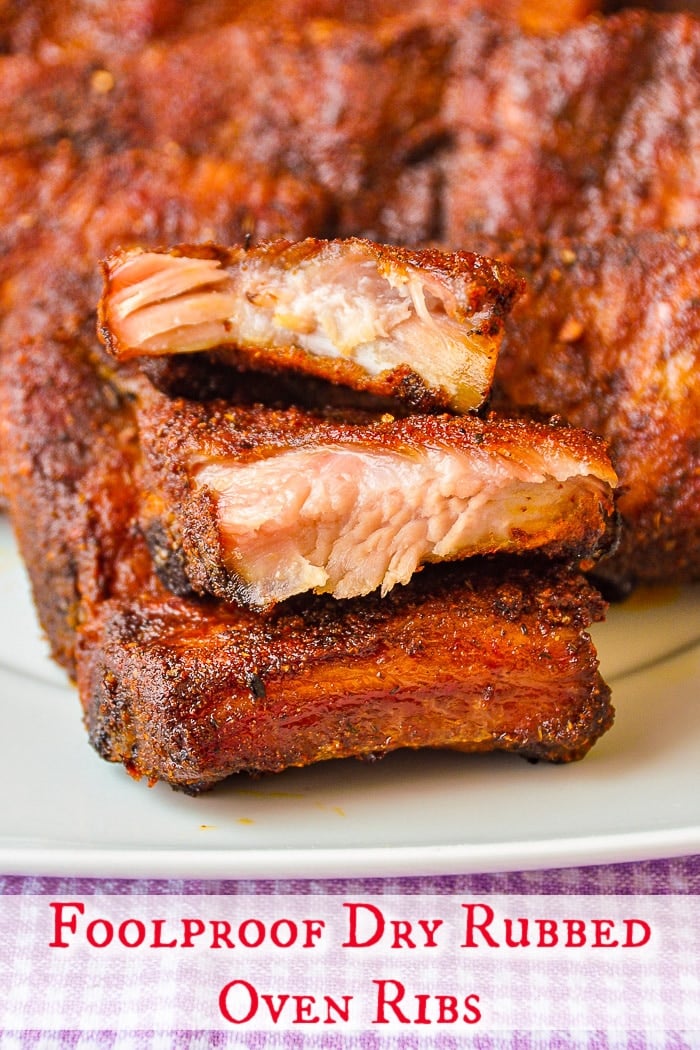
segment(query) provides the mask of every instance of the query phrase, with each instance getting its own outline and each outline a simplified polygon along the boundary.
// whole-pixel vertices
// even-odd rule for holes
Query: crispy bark
[[[19,53],[0,63],[0,149],[53,148],[57,141],[69,140],[84,157],[136,148],[173,150],[266,169],[273,175],[289,173],[322,186],[333,200],[337,232],[341,235],[360,231],[384,240],[380,213],[407,165],[433,149],[444,134],[439,117],[450,45],[446,28],[420,20],[388,19],[372,25],[315,19],[299,24],[257,21],[227,23],[171,40],[154,41],[134,52],[115,50],[101,69],[89,51],[61,52],[50,60]],[[413,237],[424,239],[434,234],[435,201],[414,202],[410,222]]]
[[[93,316],[101,288],[98,259],[121,245],[130,246],[191,238],[196,240],[261,238],[283,236],[300,237],[327,224],[329,211],[328,199],[320,188],[288,174],[275,178],[263,170],[209,157],[192,158],[177,150],[133,150],[87,159],[66,141],[47,157],[40,153],[0,155],[0,213],[7,218],[2,230],[0,269],[4,310],[0,322],[0,335],[6,343],[34,335],[76,330],[88,315]],[[33,163],[45,158],[38,194]],[[8,189],[3,200],[3,175]]]
[[[599,597],[579,576],[552,567],[532,569],[480,563],[467,573],[453,566],[425,572],[415,584],[381,600],[363,599],[348,603],[320,599],[286,608],[270,618],[165,597],[106,603],[81,633],[79,677],[91,742],[106,759],[123,762],[132,774],[166,781],[188,791],[198,791],[237,771],[274,771],[332,758],[379,755],[398,748],[447,748],[465,751],[506,750],[531,758],[566,761],[582,757],[612,720],[607,688],[601,681],[585,626],[603,613]]]
[[[69,5],[63,0],[0,0],[0,47],[3,51],[30,53],[38,51],[48,42],[105,58],[113,57],[115,51],[132,51],[159,37],[184,37],[205,28],[233,22],[283,22],[293,25],[315,20],[339,20],[370,25],[386,18],[407,14],[406,4],[399,0],[235,0],[200,0],[195,4],[177,0],[74,0]],[[601,6],[594,0],[495,0],[489,6],[492,13],[515,20],[528,29],[555,31],[577,22]],[[460,18],[483,4],[480,0],[422,0],[411,6],[410,14],[438,24]]]
[[[454,142],[443,164],[443,240],[448,244],[469,244],[474,235],[534,235],[595,237],[611,230],[628,231],[698,225],[700,217],[700,21],[688,15],[654,15],[647,12],[629,11],[606,19],[592,19],[559,35],[529,35],[479,14],[466,21],[452,57],[451,78],[442,115]]]
[[[623,521],[619,549],[597,568],[625,589],[635,582],[684,582],[700,579],[700,311],[698,299],[700,280],[700,235],[697,230],[678,233],[643,233],[631,238],[612,238],[599,242],[515,243],[503,251],[529,278],[529,292],[510,317],[497,371],[497,402],[503,410],[528,409],[547,415],[555,410],[574,425],[588,428],[606,438],[620,481],[618,507]]]

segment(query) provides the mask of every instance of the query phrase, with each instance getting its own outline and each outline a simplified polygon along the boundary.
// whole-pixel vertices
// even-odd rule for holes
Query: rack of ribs
[[[145,381],[133,364],[114,366],[100,353],[87,318],[77,332],[6,346],[0,361],[1,440],[11,511],[43,624],[55,652],[77,680],[91,742],[107,760],[122,762],[132,774],[195,793],[238,771],[272,771],[335,757],[380,755],[400,747],[450,748],[465,751],[503,750],[559,762],[581,758],[613,721],[609,690],[601,678],[588,626],[603,616],[606,605],[575,564],[582,551],[542,560],[535,555],[472,557],[458,564],[430,566],[384,596],[377,592],[349,599],[302,593],[262,613],[213,598],[175,595],[158,577],[139,522],[145,488],[142,461],[148,398],[138,393]],[[611,470],[595,443],[596,462],[605,480]],[[555,429],[554,445],[568,443]]]
[[[697,404],[693,281],[696,233],[652,249],[639,231],[698,226],[698,20],[630,11],[552,32],[532,33],[463,4],[417,5],[414,13],[347,19],[328,1],[327,17],[243,18],[244,5],[171,5],[168,0],[129,0],[130,22],[116,17],[124,2],[90,23],[84,3],[63,18],[58,5],[10,5],[0,18],[0,282],[0,473],[40,614],[55,655],[77,681],[91,740],[100,753],[138,775],[196,792],[239,770],[274,770],[337,756],[379,755],[399,747],[502,749],[559,762],[581,757],[611,723],[612,711],[587,628],[604,615],[604,601],[584,575],[609,541],[612,470],[597,440],[549,422],[502,421],[502,412],[559,414],[608,438],[621,481],[622,541],[617,554],[594,565],[617,578],[686,579],[698,574]],[[421,345],[412,343],[408,371],[420,378],[374,390],[395,402],[382,408],[326,401],[308,345],[258,345],[243,371],[243,348],[213,346],[174,358],[114,362],[96,343],[93,305],[99,295],[98,256],[184,242],[258,243],[262,238],[339,238],[405,245],[386,251],[393,262],[426,245],[483,252],[479,240],[516,236],[532,243],[506,257],[530,277],[530,293],[513,306],[521,282],[503,262],[480,269],[489,318],[476,300],[453,316],[444,273],[425,313],[445,336],[445,323],[474,318],[470,355],[480,368],[463,380],[451,345],[445,371],[418,373]],[[457,549],[449,538],[461,496],[407,573],[375,571],[366,594],[327,595],[328,580],[289,596],[262,591],[250,609],[231,591],[241,563],[231,560],[218,505],[233,476],[276,460],[310,452],[313,433],[313,469],[327,452],[372,448],[371,465],[411,466],[410,490],[431,494],[436,473],[458,461],[506,465],[507,550],[491,535]],[[553,512],[528,535],[520,519],[523,478],[516,478],[526,436],[547,476],[530,502]],[[494,393],[499,416],[456,418],[483,403],[504,331]],[[394,302],[414,323],[423,302],[393,288]],[[553,459],[574,461],[574,472],[548,473]],[[663,335],[646,351],[641,328]],[[158,371],[171,396],[148,386]],[[190,541],[192,522],[209,538]],[[209,247],[209,262],[231,263]],[[348,384],[352,368],[330,377]]]

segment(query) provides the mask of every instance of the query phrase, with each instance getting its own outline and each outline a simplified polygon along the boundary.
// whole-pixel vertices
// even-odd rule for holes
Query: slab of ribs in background
[[[270,771],[332,757],[379,755],[399,747],[502,749],[562,762],[583,755],[613,719],[586,627],[604,615],[604,602],[583,570],[621,592],[640,582],[685,582],[700,578],[700,22],[691,13],[595,12],[593,3],[474,3],[366,4],[289,0],[281,5],[165,0],[5,3],[0,3],[0,435],[3,491],[53,653],[78,683],[91,741],[100,753],[137,774],[195,792],[237,771]],[[391,389],[375,400],[298,371],[294,362],[242,362],[238,348],[117,361],[97,340],[96,306],[103,290],[99,261],[117,250],[214,243],[248,249],[275,238],[362,239],[414,250],[476,253],[494,260],[509,290],[500,312],[489,400],[479,408],[400,400]],[[473,455],[506,429],[532,441],[571,442],[568,423],[604,438],[619,479],[617,545],[605,493],[599,523],[585,538],[535,551],[511,529],[511,546],[427,566],[396,586],[336,598],[312,575],[306,594],[249,602],[223,540],[213,473],[202,497],[195,426],[227,467],[261,458],[314,437],[316,452],[360,439],[378,449],[421,441],[418,457],[437,431],[468,432]],[[610,486],[609,468],[596,459],[603,486]]]

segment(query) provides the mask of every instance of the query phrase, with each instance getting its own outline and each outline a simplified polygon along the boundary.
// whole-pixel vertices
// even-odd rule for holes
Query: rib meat
[[[466,252],[409,251],[360,240],[322,241],[311,238],[301,242],[275,241],[252,248],[183,247],[169,252],[133,251],[117,253],[104,263],[105,288],[100,307],[100,333],[111,352],[121,361],[132,357],[197,352],[225,345],[234,349],[236,361],[251,361],[253,366],[291,367],[381,395],[400,396],[420,408],[443,406],[463,412],[480,406],[490,388],[505,315],[523,286],[509,267]]]
[[[147,392],[137,413],[143,469],[143,527],[162,578],[177,591],[187,587],[259,609],[309,590],[345,599],[407,583],[421,564],[500,552],[545,551],[550,557],[590,557],[602,543],[610,520],[615,479],[602,443],[579,431],[504,419],[485,422],[473,417],[416,416],[400,419],[333,412],[324,416],[293,409],[276,411],[265,407],[233,407],[229,402],[197,403],[173,400]]]
[[[163,596],[106,602],[81,630],[78,675],[91,742],[106,759],[123,762],[132,774],[165,781],[189,791],[198,791],[238,771],[279,771],[331,758],[378,756],[399,748],[447,748],[466,752],[500,750],[559,762],[581,758],[612,721],[607,687],[601,682],[586,625],[603,613],[600,598],[580,576],[558,567],[477,563],[467,572],[455,566],[428,569],[412,585],[382,599],[364,598],[342,603],[330,598],[286,604],[270,617]]]
[[[267,179],[288,174],[323,187],[332,200],[339,235],[361,231],[385,240],[382,213],[403,175],[444,137],[440,116],[450,35],[440,22],[398,18],[364,24],[333,20],[271,21],[251,20],[204,26],[180,37],[153,40],[136,50],[114,48],[98,63],[90,50],[48,48],[48,54],[13,54],[0,62],[0,149],[54,148],[57,142],[68,142],[86,158],[133,149],[172,150],[268,171]],[[432,192],[420,202],[414,201],[406,228],[414,239],[432,236],[435,223],[435,198]]]
[[[340,19],[349,22],[374,23],[383,18],[406,14],[406,5],[399,0],[245,0],[199,0],[195,5],[173,0],[74,0],[69,4],[62,0],[3,0],[0,4],[0,46],[3,51],[24,52],[37,50],[48,43],[108,57],[116,50],[134,50],[147,41],[161,37],[185,36],[203,28],[234,21],[285,22],[293,25],[312,20]],[[529,29],[558,30],[579,20],[600,6],[595,0],[566,0],[557,4],[552,0],[496,0],[490,6],[491,11],[516,20]],[[412,6],[411,12],[434,22],[457,19],[480,5],[479,0],[422,0]]]

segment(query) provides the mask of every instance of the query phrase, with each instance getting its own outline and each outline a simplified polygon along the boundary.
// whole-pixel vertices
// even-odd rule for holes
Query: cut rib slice
[[[582,432],[516,420],[481,420],[473,417],[417,416],[404,418],[312,413],[256,407],[235,407],[226,402],[194,403],[147,392],[138,414],[143,465],[144,529],[163,578],[178,592],[188,588],[261,609],[308,590],[346,599],[407,583],[422,564],[476,555],[541,550],[551,555],[590,556],[600,547],[610,523],[616,479],[602,442]]]
[[[195,352],[230,346],[236,361],[255,367],[289,367],[379,394],[399,396],[422,408],[441,406],[464,412],[480,406],[490,389],[504,318],[521,289],[521,281],[508,266],[467,252],[410,251],[358,239],[328,241],[309,239],[301,242],[277,241],[250,248],[183,247],[167,252],[133,250],[115,254],[104,265],[105,287],[100,309],[100,335],[117,359]]]

